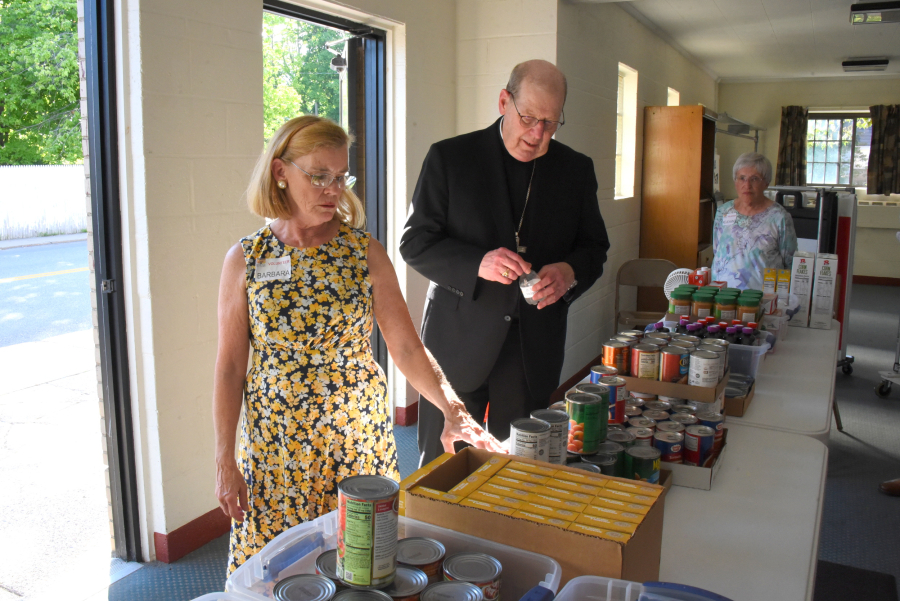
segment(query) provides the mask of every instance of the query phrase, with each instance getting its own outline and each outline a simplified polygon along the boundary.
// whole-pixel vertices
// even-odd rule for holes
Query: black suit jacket
[[[573,267],[578,284],[565,298],[541,310],[524,302],[518,284],[506,285],[481,279],[476,276],[484,254],[501,246],[515,251],[515,234],[519,215],[513,216],[501,153],[507,152],[499,135],[499,120],[486,129],[434,143],[426,156],[414,194],[399,249],[406,262],[431,281],[426,300],[422,325],[422,340],[438,361],[453,386],[461,392],[471,392],[486,380],[505,340],[517,303],[524,358],[530,392],[540,399],[557,387],[564,357],[568,304],[591,286],[602,273],[609,243],[596,196],[597,184],[591,159],[552,139],[548,152],[537,160],[521,238],[528,251],[522,255],[536,273],[545,265],[564,261]]]

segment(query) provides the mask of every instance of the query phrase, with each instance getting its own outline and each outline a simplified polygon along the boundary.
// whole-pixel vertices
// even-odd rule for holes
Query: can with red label
[[[712,428],[715,432],[714,445],[713,449],[715,453],[720,452],[724,441],[724,423],[725,419],[723,415],[717,413],[705,412],[706,413],[701,413],[696,416],[700,425],[706,426]]]
[[[659,348],[651,344],[646,344],[642,343],[637,345],[631,349],[631,376],[638,378],[657,380],[659,372],[660,352]]]
[[[602,363],[607,366],[615,368],[619,375],[629,375],[630,348],[626,343],[615,340],[605,342],[602,348]]]
[[[683,443],[684,437],[682,433],[659,431],[655,433],[653,442],[655,447],[661,452],[661,461],[669,463],[683,463]]]
[[[499,601],[500,597],[502,565],[497,559],[487,554],[475,552],[462,552],[449,557],[443,562],[444,578],[448,581],[461,581],[473,584],[481,589],[484,597],[484,601]]]
[[[614,367],[603,365],[598,365],[590,367],[590,382],[594,384],[599,383],[602,378],[612,376],[618,376],[618,370]]]
[[[660,350],[659,374],[658,379],[663,382],[667,382],[676,383],[680,381],[688,374],[690,361],[690,353],[688,349],[680,346],[668,346]]]
[[[398,539],[398,512],[399,484],[392,479],[376,475],[359,475],[346,478],[338,484],[337,575],[345,584],[358,588],[381,588],[393,582],[396,572],[396,555]]]
[[[699,425],[692,425],[686,427],[684,434],[684,439],[683,462],[687,465],[702,466],[712,451],[714,443],[715,431],[710,427]]]
[[[645,409],[652,410],[671,412],[672,406],[670,402],[659,400],[655,400],[653,401],[648,401],[645,405]]]
[[[652,446],[652,441],[654,432],[651,429],[643,427],[636,427],[632,426],[632,427],[627,428],[626,432],[631,433],[635,438],[632,446]]]
[[[695,409],[691,405],[685,404],[677,404],[672,406],[672,413],[680,413],[695,414]]]
[[[641,416],[644,410],[639,406],[630,404],[626,404],[624,412],[625,420],[623,423],[627,423],[632,418]]]
[[[630,398],[628,392],[625,387],[626,381],[622,378],[613,376],[611,377],[605,377],[600,380],[600,384],[606,386],[609,390],[610,423],[623,423],[625,420],[625,407],[627,399]]]

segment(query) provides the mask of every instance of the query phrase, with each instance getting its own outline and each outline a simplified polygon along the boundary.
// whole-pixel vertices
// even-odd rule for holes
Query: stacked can
[[[566,462],[566,449],[568,442],[568,435],[569,419],[568,415],[565,411],[561,411],[549,409],[535,410],[531,414],[531,418],[545,422],[550,425],[549,448],[549,454],[546,460],[551,463],[564,465]]]
[[[684,440],[683,462],[687,465],[702,466],[710,456],[713,451],[714,444],[715,432],[711,427],[696,424],[685,427]]]
[[[658,483],[659,479],[661,453],[658,449],[652,446],[634,446],[627,449],[625,453],[624,477],[636,480],[646,481],[652,483]]]
[[[602,362],[604,366],[616,368],[618,375],[628,375],[630,364],[630,348],[628,344],[624,342],[616,340],[612,340],[605,342],[602,348]]]
[[[660,350],[655,344],[643,343],[635,346],[631,349],[631,375],[636,378],[658,380],[660,371]]]
[[[338,514],[336,574],[346,585],[358,588],[380,588],[392,583],[396,572],[396,555],[398,536],[398,511],[399,485],[394,479],[375,475],[360,475],[346,478],[338,484]]]
[[[714,430],[714,436],[713,451],[716,455],[720,452],[724,443],[724,416],[718,413],[706,412],[695,415],[700,425],[705,426]]]
[[[496,558],[482,553],[472,552],[463,552],[451,556],[444,560],[443,567],[445,581],[456,581],[470,583],[481,589],[485,601],[499,601],[501,581],[502,565]]]
[[[715,387],[719,380],[719,356],[714,352],[702,350],[696,350],[690,354],[690,363],[688,384],[692,386],[711,387]]]
[[[515,419],[510,423],[509,451],[511,455],[541,461],[550,461],[550,451],[552,431],[552,425],[544,420],[532,418]]]
[[[601,379],[600,384],[607,387],[609,392],[609,401],[610,411],[609,422],[615,424],[620,424],[625,422],[625,405],[629,397],[628,392],[625,387],[626,382],[623,378],[615,376],[609,376]]]
[[[671,463],[683,463],[683,447],[684,435],[680,432],[658,430],[654,435],[653,443],[655,448],[659,450],[661,454],[661,461]],[[674,422],[665,422],[669,424]]]
[[[590,382],[595,384],[599,383],[602,378],[606,377],[617,376],[619,371],[615,367],[611,367],[604,365],[599,365],[590,367]]]
[[[658,379],[663,382],[678,383],[689,373],[690,355],[689,349],[673,345],[661,349],[660,354],[659,370]]]
[[[571,391],[566,396],[566,409],[569,419],[569,432],[567,450],[573,453],[588,455],[596,453],[597,445],[606,438],[609,409],[608,400],[598,395]]]

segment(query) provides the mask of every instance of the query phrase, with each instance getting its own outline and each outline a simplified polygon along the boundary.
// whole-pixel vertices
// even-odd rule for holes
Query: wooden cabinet
[[[712,229],[715,204],[712,200],[713,192],[716,125],[716,114],[699,106],[646,107],[644,115],[643,165],[640,257],[668,259],[683,268],[696,268],[711,258]]]

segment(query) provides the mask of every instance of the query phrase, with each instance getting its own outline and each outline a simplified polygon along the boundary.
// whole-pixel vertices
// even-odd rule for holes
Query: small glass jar
[[[692,307],[692,295],[690,291],[677,290],[671,293],[672,298],[670,304],[670,312],[676,315],[690,315]]]
[[[716,298],[714,309],[714,314],[717,321],[730,321],[735,319],[737,306],[737,295],[727,295],[719,294]]]
[[[519,283],[523,296],[528,304],[532,305],[536,305],[539,303],[533,299],[534,293],[533,286],[541,280],[534,271],[520,276]]]
[[[757,320],[760,304],[760,300],[752,296],[742,296],[737,299],[737,314],[736,318],[745,323]]]
[[[704,318],[708,316],[712,313],[714,300],[714,296],[710,294],[705,294],[699,291],[692,296],[692,301],[691,312],[698,317]]]

